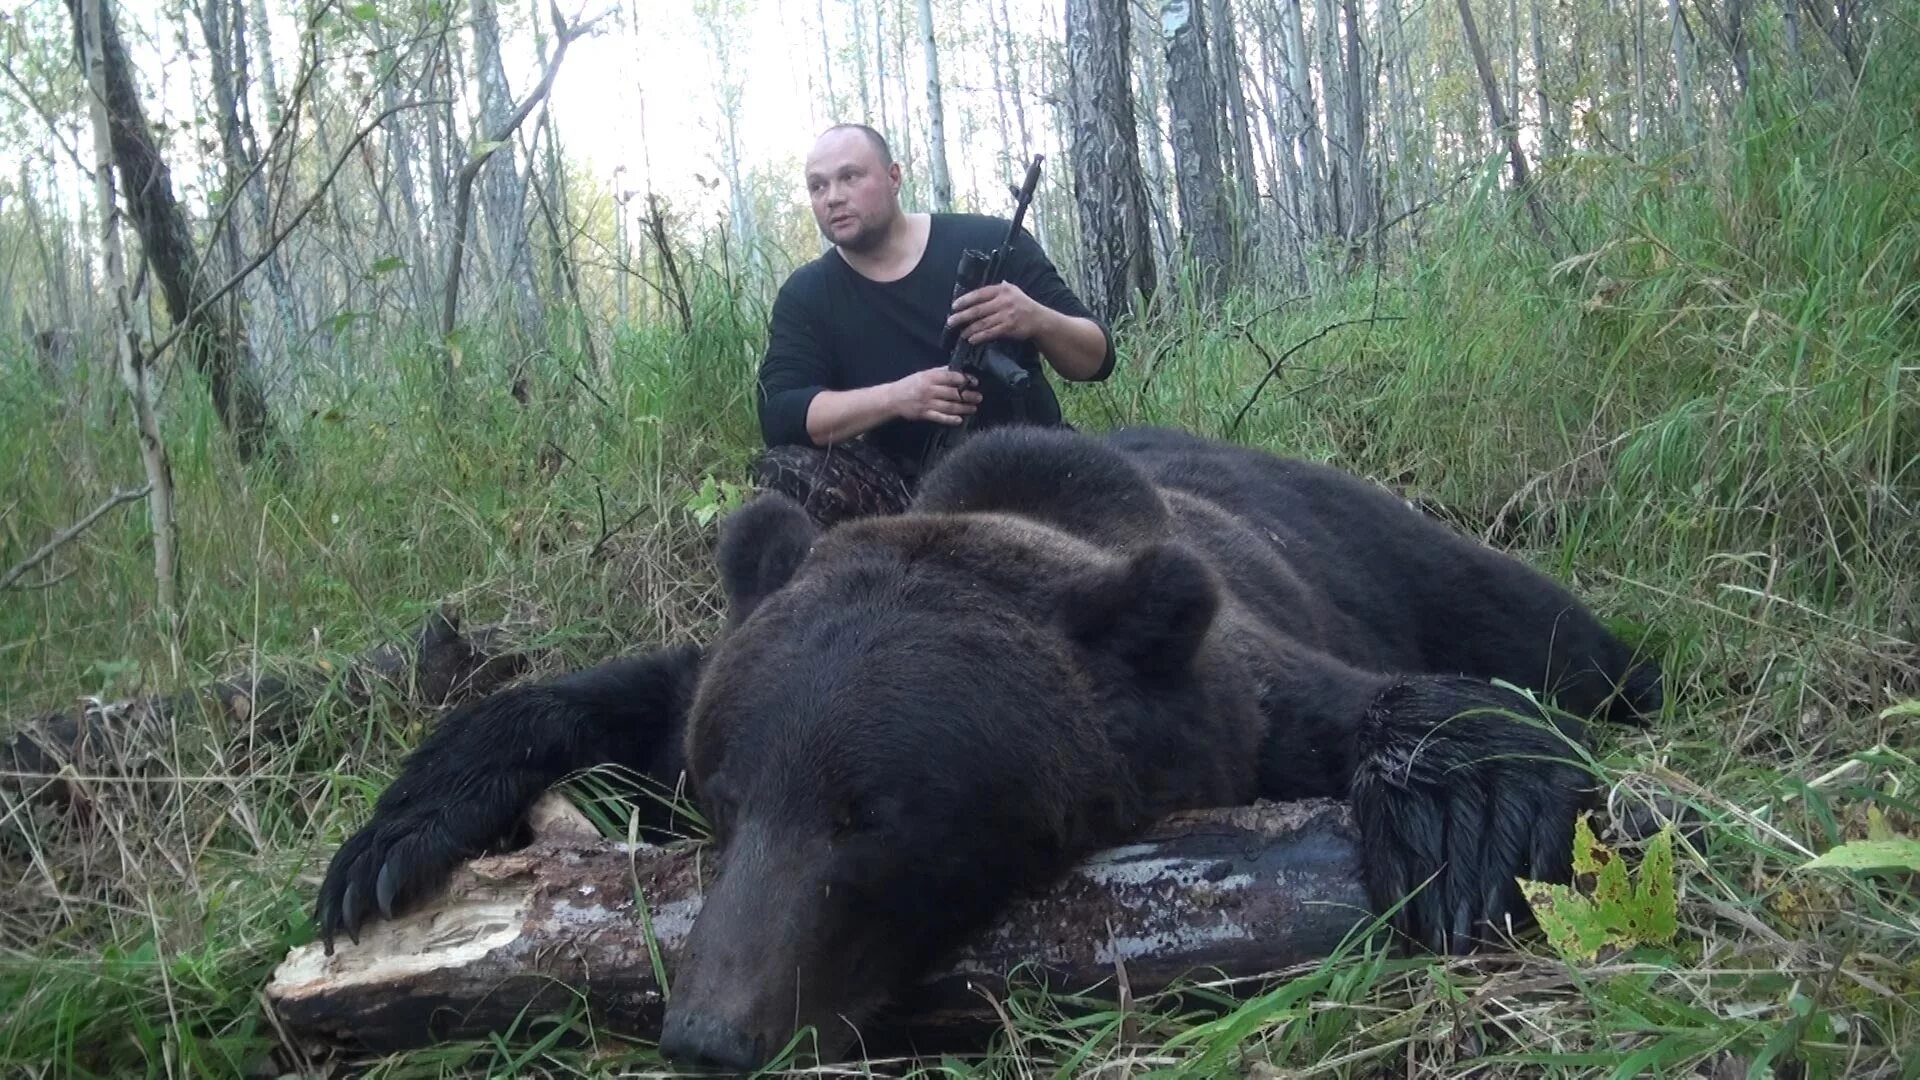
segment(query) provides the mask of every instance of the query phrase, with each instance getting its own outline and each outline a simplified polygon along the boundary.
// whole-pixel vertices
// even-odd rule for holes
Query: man
[[[1063,379],[1103,381],[1115,364],[1111,335],[1064,283],[1037,243],[1022,229],[1003,260],[1003,281],[953,298],[955,272],[964,249],[990,252],[1005,242],[1009,220],[977,215],[904,213],[898,200],[902,174],[881,134],[866,125],[842,124],[823,132],[807,157],[805,178],[817,226],[833,247],[789,276],[773,304],[768,346],[759,373],[759,418],[767,450],[755,464],[755,483],[793,495],[824,526],[849,517],[896,512],[904,508],[941,429],[963,424],[972,415],[975,429],[1016,421],[1061,424],[1060,405],[1039,361],[1042,357]],[[948,325],[974,343],[995,342],[1031,376],[1020,401],[1004,385],[983,386],[947,369],[941,336]]]

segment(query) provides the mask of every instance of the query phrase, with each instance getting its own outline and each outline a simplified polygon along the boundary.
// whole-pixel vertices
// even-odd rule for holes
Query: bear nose
[[[745,1074],[757,1069],[764,1061],[762,1041],[749,1036],[709,1014],[676,1012],[665,1019],[660,1044],[661,1054],[677,1067]]]

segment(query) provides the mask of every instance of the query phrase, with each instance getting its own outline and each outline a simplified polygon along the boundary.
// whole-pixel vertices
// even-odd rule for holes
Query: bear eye
[[[832,821],[834,837],[844,836],[854,831],[860,823],[859,809],[850,802],[841,802],[836,809]]]

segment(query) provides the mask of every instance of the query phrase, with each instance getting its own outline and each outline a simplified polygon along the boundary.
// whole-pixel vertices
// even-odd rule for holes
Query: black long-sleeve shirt
[[[960,256],[968,248],[990,253],[1004,241],[1010,221],[983,215],[933,214],[925,253],[911,272],[894,282],[875,282],[856,272],[833,248],[795,271],[782,286],[772,308],[769,342],[760,366],[759,420],[766,445],[813,445],[805,425],[811,399],[822,390],[851,390],[888,383],[949,361],[940,347]],[[1023,228],[1017,235],[1003,262],[1003,277],[1039,303],[1067,315],[1092,319],[1092,314],[1065,283],[1038,244]],[[995,344],[1032,374],[1025,401],[1027,422],[1059,423],[1061,410],[1034,343],[1004,340]],[[888,420],[866,438],[910,472],[916,468],[941,425],[930,421]],[[1003,423],[1017,415],[1008,390],[985,385],[976,428]],[[1102,324],[1108,340],[1105,357],[1092,382],[1109,376],[1115,361],[1111,332]]]

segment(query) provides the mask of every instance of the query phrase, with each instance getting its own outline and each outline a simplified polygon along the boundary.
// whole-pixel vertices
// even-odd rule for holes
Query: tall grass
[[[1573,584],[1613,622],[1663,658],[1675,687],[1670,712],[1648,731],[1611,733],[1603,751],[1616,811],[1683,808],[1698,823],[1681,852],[1681,940],[1572,966],[1543,947],[1453,962],[1356,952],[1195,1013],[1147,1000],[1126,1016],[1023,995],[1009,1003],[1009,1031],[988,1059],[929,1065],[951,1075],[1408,1071],[1920,1073],[1920,910],[1909,880],[1802,871],[1809,856],[1865,831],[1870,812],[1911,835],[1920,825],[1914,720],[1894,707],[1920,696],[1920,526],[1920,160],[1914,75],[1887,63],[1856,96],[1809,104],[1764,81],[1727,142],[1663,160],[1575,159],[1547,169],[1560,237],[1552,253],[1514,228],[1498,190],[1476,189],[1426,215],[1421,253],[1300,302],[1249,288],[1221,315],[1174,304],[1124,333],[1121,368],[1106,385],[1062,390],[1077,424],[1172,423],[1236,439],[1345,466],[1407,493]],[[293,423],[299,466],[280,480],[240,470],[189,377],[175,373],[164,406],[180,495],[185,669],[172,670],[155,626],[144,514],[124,508],[59,552],[45,586],[0,594],[0,716],[197,682],[260,660],[337,663],[372,643],[399,638],[442,600],[550,649],[543,671],[713,629],[716,613],[703,511],[740,482],[757,437],[749,391],[765,314],[710,277],[699,287],[693,327],[620,327],[602,366],[561,346],[538,359],[525,405],[505,393],[511,358],[471,333],[451,396],[429,348],[397,343]],[[230,1075],[266,1062],[280,1044],[255,995],[287,948],[312,938],[307,912],[321,862],[365,813],[422,724],[405,709],[322,701],[299,719],[291,747],[248,746],[245,733],[179,726],[148,781],[87,780],[88,812],[62,815],[9,796],[0,810],[0,1068],[29,1075]],[[140,471],[116,385],[96,371],[57,388],[14,357],[0,373],[0,455],[11,464],[0,512],[0,563],[9,563]],[[594,1057],[522,1039],[435,1049],[372,1063],[376,1076],[592,1071],[656,1064],[648,1047],[596,1032]],[[1273,362],[1332,323],[1361,319],[1295,350],[1255,397]]]

